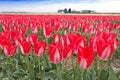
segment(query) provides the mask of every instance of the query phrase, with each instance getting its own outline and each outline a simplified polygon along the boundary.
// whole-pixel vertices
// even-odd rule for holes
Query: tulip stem
[[[27,63],[26,68],[27,72],[28,70],[29,76],[31,76],[30,71],[29,67],[30,69],[29,64],[29,55],[27,55],[26,58],[26,65]]]
[[[41,67],[40,69],[41,66],[40,61],[41,61],[39,57],[37,57],[38,59],[38,67],[40,68],[38,68],[41,73]]]
[[[38,57],[38,62],[39,64],[38,65],[40,74],[40,78],[42,78],[41,71],[41,59],[42,58]]]
[[[100,77],[101,69],[103,66],[103,61],[101,60],[99,60],[99,64],[98,75],[98,80],[100,80]]]
[[[111,66],[111,61],[112,63],[113,56],[112,56],[108,59],[107,63],[108,61],[108,66]]]
[[[73,75],[74,79],[75,80],[75,72],[74,61],[73,57],[71,58],[73,70],[74,76]]]
[[[29,55],[27,55],[27,60],[26,61],[27,65],[26,68],[27,66],[26,70],[27,68],[29,73]]]
[[[14,69],[12,62],[12,60],[10,56],[9,58],[10,64],[12,69]]]
[[[65,62],[63,62],[64,66],[64,71],[66,74],[67,69],[66,71],[66,67],[67,61],[66,60],[62,60]]]
[[[35,80],[35,76],[36,76],[34,69],[35,63],[35,54],[33,54],[33,62],[34,60],[33,64],[32,68],[33,66],[32,70],[33,68],[33,76],[32,74],[33,79],[31,80]]]
[[[60,73],[59,68],[59,64],[60,63],[56,64],[57,72],[57,76],[58,80],[60,80]]]

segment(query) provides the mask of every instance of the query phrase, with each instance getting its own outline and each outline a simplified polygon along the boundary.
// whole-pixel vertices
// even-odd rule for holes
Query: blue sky
[[[14,4],[18,4],[19,6],[19,3],[24,3],[22,4],[31,3],[48,3],[46,4],[53,3],[71,3],[84,2],[96,2],[96,0],[0,0],[0,3],[6,4],[7,3]]]
[[[76,10],[80,10],[87,9],[94,10],[98,12],[120,12],[120,0],[0,0],[0,12],[5,11],[19,11],[34,12],[49,13],[53,13],[57,12],[58,9],[70,8],[74,10],[74,9]]]

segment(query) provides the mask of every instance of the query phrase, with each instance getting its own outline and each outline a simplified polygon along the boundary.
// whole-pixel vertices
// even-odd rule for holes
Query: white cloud
[[[48,3],[44,2],[42,3],[24,4],[12,6],[8,5],[9,6],[0,6],[1,11],[19,11],[34,12],[52,12],[50,13],[55,12],[57,12],[58,9],[71,8],[77,10],[83,10],[87,9],[94,10],[98,12],[120,12],[120,1],[118,0],[96,0],[98,1],[93,3],[89,2],[83,2],[73,3],[69,2],[61,3],[55,3],[51,4],[53,3]]]

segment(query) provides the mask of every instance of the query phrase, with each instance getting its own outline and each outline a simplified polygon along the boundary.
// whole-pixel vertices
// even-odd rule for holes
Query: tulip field
[[[114,59],[118,58],[119,60],[120,56],[120,16],[118,15],[47,15],[17,14],[0,14],[0,80],[120,80],[120,72],[119,70],[115,71],[112,65]]]

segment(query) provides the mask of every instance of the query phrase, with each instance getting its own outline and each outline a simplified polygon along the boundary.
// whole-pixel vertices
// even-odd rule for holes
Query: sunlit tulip
[[[34,51],[37,56],[42,56],[44,54],[46,47],[46,42],[44,41],[38,41],[40,42],[36,42],[34,45]]]
[[[55,34],[53,37],[53,42],[56,43],[60,42],[60,36],[61,38],[60,34]]]
[[[6,56],[11,56],[15,54],[16,52],[16,46],[14,45],[10,45],[8,44],[3,47],[3,51]]]
[[[90,67],[90,66],[94,60],[94,54],[93,50],[89,47],[84,47],[86,48],[79,47],[78,54],[78,62],[81,68],[85,69]]]
[[[3,39],[2,41],[1,39],[0,46],[3,50],[4,54],[7,56],[11,56],[15,54],[16,52],[16,46],[11,43],[13,42],[8,39]]]
[[[62,39],[62,46],[70,45],[71,44],[70,39],[66,36],[62,36],[61,41]]]
[[[74,46],[74,50],[77,54],[79,47],[81,47],[85,48],[86,44],[86,40],[85,36],[81,35],[83,36],[79,36],[74,39],[77,39],[73,41]]]
[[[110,56],[111,58],[112,53],[113,55],[114,50],[114,46],[111,42],[107,42],[103,39],[99,39],[97,42],[97,54],[100,59],[105,60],[107,60]]]
[[[44,36],[47,38],[49,38],[51,35],[53,31],[52,32],[51,26],[47,25],[46,24],[43,28]]]
[[[65,47],[64,45],[63,52],[63,57],[64,59],[68,59],[72,57],[73,52],[72,47],[71,45],[66,45]]]
[[[33,44],[38,41],[38,35],[36,34],[30,34],[29,39],[31,42]]]
[[[58,43],[53,43],[48,46],[49,56],[51,61],[56,64],[60,62],[62,59],[62,46],[60,42]]]
[[[100,37],[94,36],[90,36],[89,43],[90,48],[92,48],[95,52],[97,49],[97,39]]]
[[[21,41],[19,45],[21,50],[22,54],[26,55],[30,53],[31,49],[31,45],[30,41],[24,40],[22,41]]]

